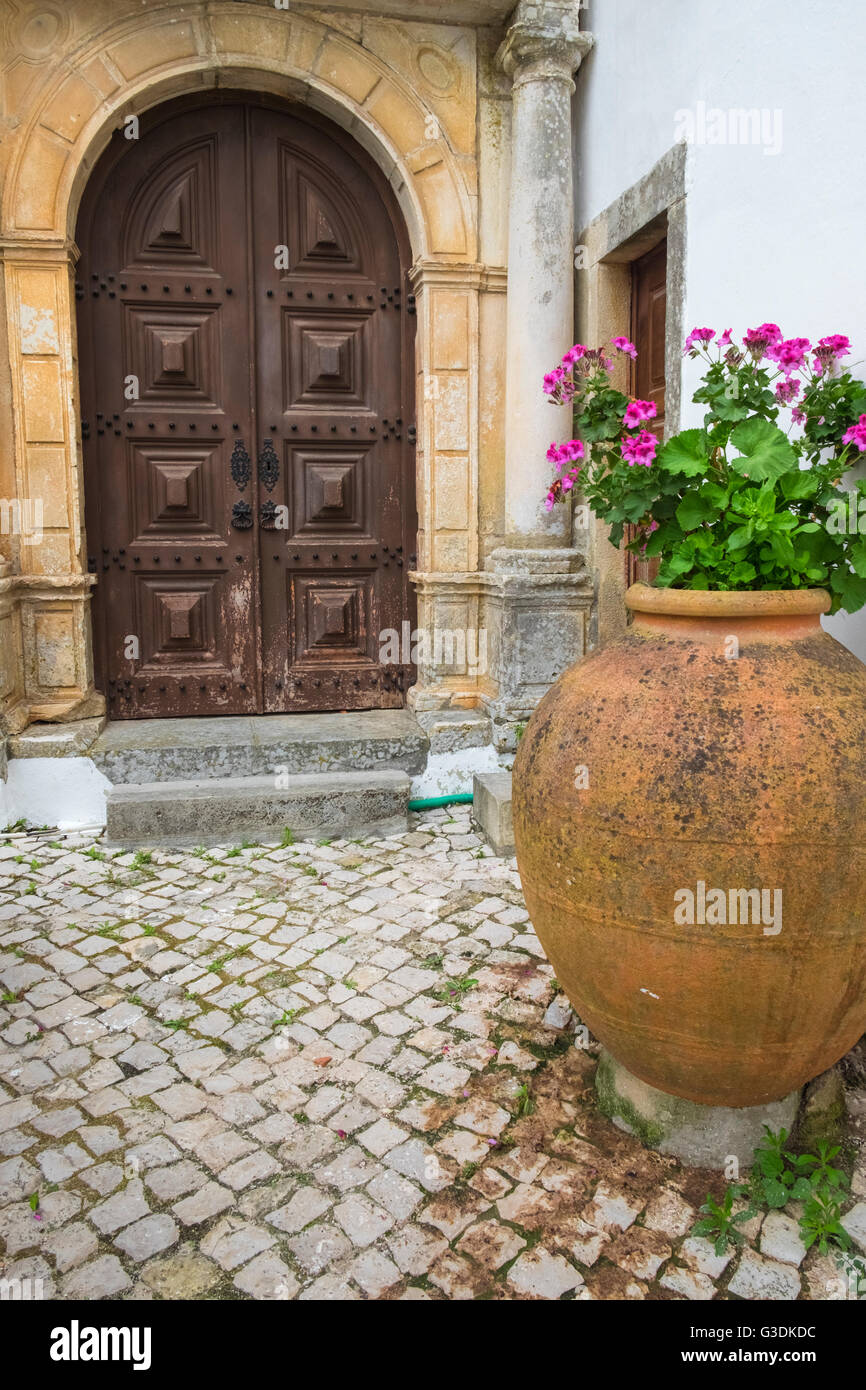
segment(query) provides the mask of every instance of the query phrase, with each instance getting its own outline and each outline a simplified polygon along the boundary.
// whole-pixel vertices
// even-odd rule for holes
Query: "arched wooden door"
[[[133,140],[118,132],[88,184],[79,220],[79,336],[89,568],[99,576],[93,604],[97,677],[114,718],[365,709],[402,706],[413,669],[381,664],[382,633],[414,618],[407,572],[415,558],[414,432],[414,305],[407,280],[408,246],[387,184],[375,165],[341,133],[307,115],[238,96],[151,113]]]

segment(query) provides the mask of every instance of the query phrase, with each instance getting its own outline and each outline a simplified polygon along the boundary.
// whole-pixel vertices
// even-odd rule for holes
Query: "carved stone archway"
[[[384,169],[396,193],[412,240],[418,313],[418,425],[419,571],[439,575],[478,570],[478,297],[485,289],[504,289],[504,274],[479,263],[474,74],[460,56],[385,20],[363,47],[340,26],[291,10],[213,0],[140,5],[124,0],[103,7],[80,0],[14,3],[6,37],[10,59],[2,74],[8,99],[14,87],[20,120],[6,143],[0,239],[8,335],[11,429],[0,463],[0,492],[23,507],[36,498],[42,503],[42,533],[38,543],[20,531],[7,538],[0,560],[0,697],[7,732],[37,720],[71,720],[102,712],[102,700],[93,690],[88,606],[92,578],[86,572],[74,313],[75,219],[86,178],[115,129],[168,98],[221,86],[263,89],[315,107],[348,130]]]

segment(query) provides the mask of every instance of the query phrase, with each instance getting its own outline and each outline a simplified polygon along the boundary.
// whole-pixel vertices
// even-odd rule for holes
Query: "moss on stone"
[[[799,1115],[794,1138],[795,1147],[801,1152],[815,1152],[819,1144],[836,1145],[844,1142],[846,1127],[846,1113],[844,1083],[840,1071],[836,1068],[832,1068],[810,1082],[806,1089]]]
[[[601,1113],[611,1120],[619,1119],[648,1147],[657,1149],[665,1135],[663,1128],[640,1115],[632,1103],[617,1092],[615,1085],[612,1067],[608,1055],[603,1053],[599,1062],[595,1081],[597,1102]]]

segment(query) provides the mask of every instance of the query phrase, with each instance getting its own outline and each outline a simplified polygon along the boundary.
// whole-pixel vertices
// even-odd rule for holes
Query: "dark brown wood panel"
[[[369,175],[334,137],[270,110],[252,112],[253,177],[258,196],[254,229],[257,401],[260,424],[258,485],[262,535],[262,605],[264,708],[271,711],[401,706],[412,670],[380,664],[381,632],[399,627],[411,610],[407,572],[415,517],[405,515],[405,499],[412,494],[411,374],[401,368],[411,357],[411,306],[399,247],[384,201],[371,195]]]
[[[118,133],[88,185],[79,221],[79,330],[89,568],[99,576],[93,604],[96,670],[113,718],[366,708],[402,705],[413,669],[379,664],[380,633],[414,617],[407,573],[415,543],[413,379],[414,308],[407,289],[408,247],[386,181],[349,139],[307,116],[232,96],[164,110],[142,120],[140,140],[128,142]]]
[[[648,253],[632,263],[632,313],[631,336],[638,353],[637,359],[632,363],[630,393],[636,398],[656,402],[657,416],[647,426],[662,441],[664,434],[665,408],[665,371],[667,244],[664,240]],[[658,560],[643,560],[633,552],[625,551],[628,584],[640,581],[651,583],[658,570]],[[634,528],[629,527],[626,534],[629,540],[634,534]]]

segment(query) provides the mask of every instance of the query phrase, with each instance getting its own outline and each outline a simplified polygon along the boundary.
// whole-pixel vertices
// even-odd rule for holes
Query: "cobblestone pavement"
[[[777,1213],[751,1225],[743,1252],[718,1258],[705,1240],[688,1236],[712,1177],[646,1151],[599,1116],[592,1103],[593,1046],[575,1046],[575,1023],[528,922],[514,862],[495,858],[472,832],[466,807],[428,813],[410,834],[385,840],[168,852],[113,852],[86,836],[15,835],[0,842],[0,1278],[43,1279],[43,1296],[56,1298],[467,1299],[817,1298],[841,1297],[839,1271],[830,1259],[802,1250],[795,1222]],[[847,1221],[866,1246],[866,1166],[854,1174],[855,1207]],[[848,1093],[855,1126],[866,1134],[866,1090]]]

